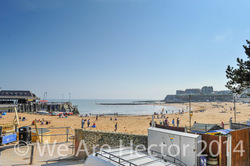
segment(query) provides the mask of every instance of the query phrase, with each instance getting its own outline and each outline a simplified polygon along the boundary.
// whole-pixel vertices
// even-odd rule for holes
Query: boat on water
[[[38,111],[35,113],[42,115],[49,115],[50,113],[46,111]]]
[[[64,116],[67,115],[73,115],[73,113],[71,112],[54,112],[51,114],[55,116],[64,115]]]

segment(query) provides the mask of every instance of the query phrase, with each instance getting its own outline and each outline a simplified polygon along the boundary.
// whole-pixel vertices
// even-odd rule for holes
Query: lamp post
[[[189,127],[191,131],[191,93],[189,96]]]
[[[234,121],[236,124],[236,94],[234,92],[234,99],[233,97],[234,105]]]

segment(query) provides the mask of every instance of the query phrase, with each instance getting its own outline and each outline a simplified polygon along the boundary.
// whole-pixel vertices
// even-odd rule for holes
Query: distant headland
[[[191,101],[194,102],[232,102],[234,97],[233,93],[229,90],[214,91],[213,86],[203,86],[201,89],[197,88],[192,89],[180,90],[176,90],[176,94],[174,95],[167,95],[164,100],[165,102],[170,103],[188,102],[189,101],[189,97],[191,94]],[[240,95],[238,95],[236,99],[239,101],[246,102],[250,102],[249,97],[247,97],[243,94],[247,93],[250,89],[246,89],[246,91]]]

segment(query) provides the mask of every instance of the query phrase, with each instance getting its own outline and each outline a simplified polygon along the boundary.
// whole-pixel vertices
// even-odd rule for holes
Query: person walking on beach
[[[98,115],[96,115],[96,122],[98,119]]]
[[[84,122],[85,123],[84,119],[82,117],[81,124],[81,128],[85,127],[84,126]]]
[[[167,127],[168,125],[168,116],[165,120],[165,123]]]
[[[177,119],[177,127],[179,127],[179,126],[180,121],[178,117]]]
[[[167,125],[165,124],[165,120],[161,121],[163,122],[163,125]]]
[[[117,130],[117,123],[116,121],[115,128],[115,133]]]
[[[174,127],[175,125],[175,121],[173,117],[172,124]]]
[[[89,128],[90,123],[90,119],[88,119],[87,124]]]

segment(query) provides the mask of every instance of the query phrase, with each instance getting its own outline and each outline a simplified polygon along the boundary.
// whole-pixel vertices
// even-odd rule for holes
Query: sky
[[[236,57],[246,58],[242,45],[246,44],[246,39],[250,40],[250,31],[249,12],[250,0],[236,0],[158,0],[0,0],[0,88],[10,90],[30,90],[41,98],[46,91],[49,98],[54,99],[68,98],[70,93],[72,99],[163,99],[168,94],[175,94],[175,90],[184,90],[188,88],[200,88],[204,86],[213,86],[215,90],[226,90],[225,85],[227,81],[225,71],[228,65],[236,66]]]

